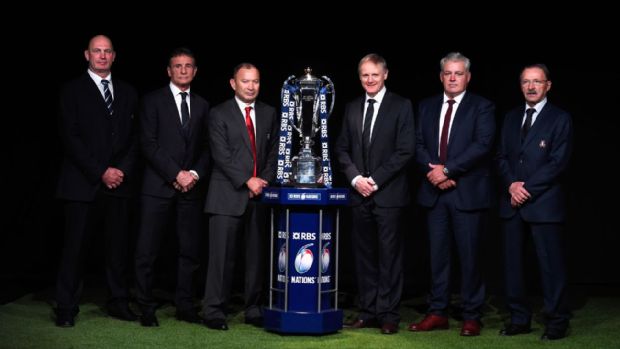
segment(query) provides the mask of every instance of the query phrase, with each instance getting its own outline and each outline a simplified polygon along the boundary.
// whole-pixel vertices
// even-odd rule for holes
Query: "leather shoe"
[[[530,324],[517,324],[511,323],[507,325],[498,333],[502,336],[512,336],[522,334],[526,334],[531,332],[531,328]]]
[[[108,315],[115,318],[126,321],[136,321],[138,318],[136,314],[129,308],[127,304],[119,305],[121,304],[115,304],[113,305],[107,305],[107,311]]]
[[[259,316],[258,317],[246,318],[245,319],[245,323],[253,326],[262,328],[264,322],[263,317]]]
[[[553,329],[547,328],[541,337],[541,340],[556,340],[561,339],[567,336],[567,329]]]
[[[421,322],[417,323],[413,323],[408,326],[408,330],[415,332],[422,331],[429,331],[437,329],[449,329],[449,322],[447,317],[437,315],[433,314],[428,314]]]
[[[477,320],[465,320],[462,327],[460,334],[462,336],[476,336],[480,335],[481,327],[481,323]]]
[[[204,324],[205,322],[206,327],[210,328],[210,329],[227,331],[228,327],[225,320],[221,319],[212,319],[210,320],[205,320]]]
[[[70,327],[74,327],[75,323],[74,319],[75,315],[74,316],[74,311],[70,310],[60,310],[56,309],[55,312],[56,313],[56,317],[55,322],[56,326],[66,328]]]
[[[147,327],[158,327],[159,325],[157,317],[156,317],[154,312],[144,312],[140,318],[140,322],[142,326]]]
[[[175,316],[177,320],[184,321],[190,323],[198,324],[202,324],[204,323],[204,319],[198,315],[198,314],[195,310],[191,309],[189,310],[185,310],[179,311],[178,309]]]
[[[381,333],[384,334],[394,334],[398,332],[398,325],[393,323],[384,323],[381,328]]]
[[[347,325],[346,327],[357,329],[363,328],[378,327],[378,322],[374,319],[369,319],[365,320],[361,319],[359,319],[354,322]]]

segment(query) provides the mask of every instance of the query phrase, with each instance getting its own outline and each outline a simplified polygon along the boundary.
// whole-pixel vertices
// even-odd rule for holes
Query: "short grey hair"
[[[443,71],[444,69],[445,64],[449,61],[460,61],[464,63],[466,71],[470,71],[470,66],[471,64],[469,58],[468,58],[459,52],[453,52],[449,53],[444,57],[440,60],[440,70]]]

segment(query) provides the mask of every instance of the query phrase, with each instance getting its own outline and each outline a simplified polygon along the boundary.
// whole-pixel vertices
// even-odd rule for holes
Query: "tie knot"
[[[455,102],[455,100],[451,99],[450,99],[446,102],[450,105],[448,106],[452,106]]]
[[[182,98],[182,100],[185,100],[187,96],[188,93],[186,92],[180,92],[180,94]]]
[[[526,115],[531,117],[534,113],[537,110],[534,108],[528,108],[526,111]]]
[[[106,86],[107,88],[107,86],[109,83],[110,82],[106,79],[102,79],[101,81],[102,85]]]
[[[250,115],[251,109],[252,111],[252,106],[247,106],[245,107],[246,115]]]
[[[369,98],[367,102],[371,105],[375,103],[376,101],[376,100],[371,98],[370,100]]]

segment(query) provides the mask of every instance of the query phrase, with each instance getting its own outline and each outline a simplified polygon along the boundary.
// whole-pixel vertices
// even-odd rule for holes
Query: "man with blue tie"
[[[506,336],[530,333],[532,312],[526,301],[525,288],[523,284],[524,242],[527,234],[531,233],[537,254],[544,298],[543,312],[546,317],[546,327],[541,339],[548,340],[560,339],[566,336],[570,315],[566,305],[566,295],[567,279],[562,248],[563,224],[566,218],[565,197],[561,180],[569,161],[572,148],[572,123],[570,115],[549,102],[546,96],[551,87],[549,71],[543,63],[525,66],[520,77],[521,89],[525,99],[525,104],[510,111],[505,117],[498,157],[502,188],[500,204],[500,215],[503,220],[505,273],[507,301],[511,316],[510,322],[499,334]]]
[[[106,274],[110,297],[106,308],[109,315],[122,320],[135,321],[138,317],[128,308],[127,259],[129,244],[129,198],[133,196],[136,179],[137,144],[134,113],[137,106],[137,94],[134,88],[121,80],[112,77],[111,69],[116,53],[110,39],[102,34],[91,39],[84,53],[89,69],[80,77],[67,84],[61,93],[60,112],[60,127],[64,153],[57,191],[57,197],[63,200],[66,219],[64,241],[56,288],[56,325],[60,327],[72,327],[79,308],[79,297],[88,243],[95,234],[103,233],[105,238]]]
[[[444,92],[421,102],[419,106],[415,156],[418,167],[426,176],[421,185],[418,194],[418,203],[427,210],[432,276],[432,285],[427,316],[420,322],[409,325],[409,331],[425,331],[449,328],[447,310],[450,304],[450,285],[452,242],[456,244],[461,268],[461,294],[464,320],[460,335],[465,336],[476,336],[480,334],[480,320],[485,294],[479,258],[479,245],[484,214],[490,203],[490,177],[491,151],[495,132],[494,103],[465,90],[471,78],[469,59],[459,53],[450,53],[440,61],[440,79],[443,84]]]

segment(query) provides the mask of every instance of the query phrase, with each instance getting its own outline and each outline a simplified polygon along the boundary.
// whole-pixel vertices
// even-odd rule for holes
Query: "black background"
[[[387,88],[416,102],[442,91],[439,79],[439,61],[447,52],[460,51],[472,60],[472,80],[468,89],[496,102],[498,127],[507,111],[523,102],[517,78],[524,64],[543,62],[550,68],[553,84],[548,99],[573,115],[576,142],[567,180],[570,212],[566,234],[566,247],[571,285],[596,285],[616,289],[620,282],[618,255],[620,240],[616,225],[618,186],[614,161],[618,144],[618,96],[616,60],[609,46],[618,46],[604,8],[565,8],[561,17],[555,9],[516,7],[510,10],[485,9],[485,16],[453,6],[415,12],[385,5],[343,13],[314,8],[291,11],[288,18],[260,12],[256,7],[239,4],[227,11],[199,13],[192,5],[179,4],[131,15],[121,9],[93,9],[82,16],[47,16],[45,8],[39,8],[36,15],[19,18],[19,24],[3,28],[5,69],[2,149],[9,149],[3,160],[2,180],[4,197],[3,232],[0,237],[0,275],[9,299],[29,290],[53,285],[62,242],[62,210],[54,194],[61,152],[57,129],[57,105],[60,86],[87,70],[83,52],[93,34],[106,34],[113,40],[117,55],[112,77],[130,82],[143,94],[167,84],[166,65],[169,52],[177,46],[187,46],[197,54],[198,74],[191,89],[215,105],[233,96],[228,81],[236,64],[243,61],[254,62],[261,71],[261,100],[277,107],[282,83],[290,74],[301,75],[305,66],[312,66],[315,75],[328,75],[335,83],[336,105],[330,120],[330,139],[337,137],[345,103],[363,92],[356,73],[358,59],[373,51],[387,58],[389,72]],[[428,288],[429,268],[425,225],[415,204],[406,222],[406,294],[423,294]],[[496,207],[491,208],[483,245],[485,272],[491,292],[501,292],[501,239]],[[343,289],[353,290],[347,221],[343,226],[342,263]],[[174,271],[174,248],[166,247],[159,267],[163,276]],[[100,275],[103,258],[96,240],[88,270]],[[536,266],[533,250],[529,251],[532,268]],[[532,284],[538,284],[535,271],[530,277]],[[418,175],[411,179],[416,188]],[[347,186],[339,177],[337,184]]]

